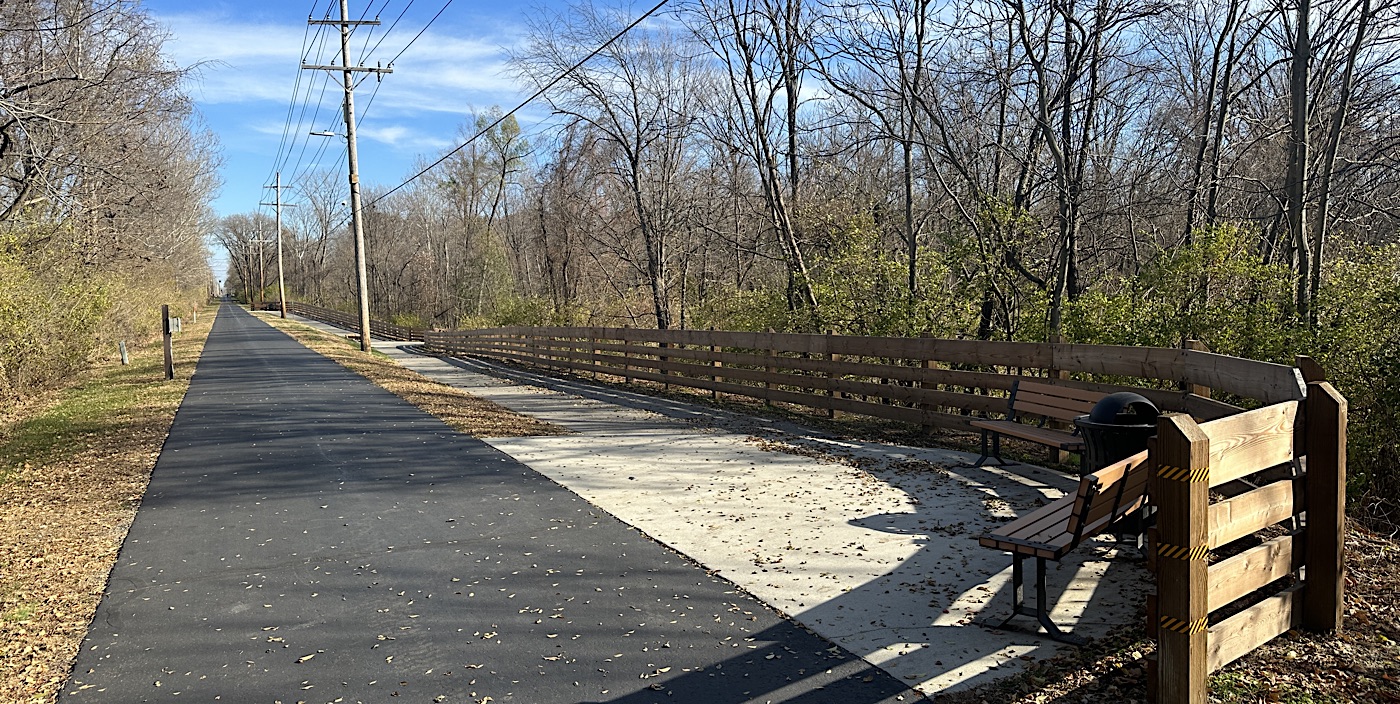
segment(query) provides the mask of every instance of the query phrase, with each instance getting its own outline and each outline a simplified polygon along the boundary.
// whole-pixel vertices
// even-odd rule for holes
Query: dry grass
[[[564,435],[568,430],[507,409],[495,403],[450,386],[429,379],[395,363],[378,353],[366,355],[359,351],[358,346],[342,336],[325,332],[298,322],[283,319],[273,314],[258,314],[259,318],[288,334],[307,347],[337,362],[444,422],[454,429],[478,438]]]
[[[115,358],[98,362],[77,384],[10,411],[0,422],[0,702],[52,702],[68,675],[140,501],[215,316],[209,309],[198,325],[189,324],[175,340],[176,380],[165,382],[160,341],[134,347],[131,365],[123,368]]]

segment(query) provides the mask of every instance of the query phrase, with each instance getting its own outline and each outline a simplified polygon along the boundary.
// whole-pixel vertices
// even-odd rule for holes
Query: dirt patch
[[[41,402],[31,402],[21,411],[12,411],[0,427],[0,702],[51,702],[66,680],[133,518],[215,316],[211,309],[198,325],[190,324],[175,338],[176,380],[164,380],[163,356],[159,340],[133,347],[132,364],[123,368],[116,359],[98,362],[72,387],[45,395]]]
[[[379,354],[366,355],[344,337],[326,332],[269,314],[258,314],[259,318],[288,334],[307,347],[337,362],[444,422],[452,428],[478,438],[549,436],[569,434],[566,429],[513,411],[457,388],[431,380],[396,363]]]

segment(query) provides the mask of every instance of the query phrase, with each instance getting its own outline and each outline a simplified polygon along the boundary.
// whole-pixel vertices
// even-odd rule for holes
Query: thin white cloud
[[[436,135],[422,133],[408,126],[398,124],[361,126],[357,131],[357,135],[361,138],[380,142],[392,147],[422,150],[439,150],[453,145],[451,139]]]
[[[286,103],[290,99],[303,56],[304,28],[257,22],[242,22],[220,14],[180,14],[160,17],[172,34],[166,52],[181,66],[201,65],[191,91],[205,105],[224,105],[265,101]],[[399,116],[419,111],[459,112],[468,104],[497,104],[508,102],[519,94],[519,85],[511,78],[504,47],[519,39],[506,33],[480,37],[458,37],[434,30],[424,33],[395,61],[393,74],[384,74],[374,110],[386,109]],[[401,27],[365,58],[366,66],[387,61],[398,55],[415,33]],[[334,64],[339,60],[336,41],[318,42],[313,29],[311,46],[305,58],[309,63]],[[323,77],[317,77],[311,101],[334,105],[338,103],[338,92],[332,84],[322,100]],[[306,77],[302,77],[301,95],[305,95]],[[378,39],[374,37],[367,45],[373,48]],[[364,85],[366,91],[374,89],[372,83]],[[500,27],[497,31],[509,32],[512,28]]]

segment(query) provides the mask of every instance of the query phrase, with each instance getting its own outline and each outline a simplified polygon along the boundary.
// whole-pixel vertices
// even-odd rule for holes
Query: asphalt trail
[[[914,701],[920,697],[889,675],[822,639],[485,443],[468,438],[233,306],[223,307],[206,346],[61,701],[390,702],[840,702],[844,704]]]

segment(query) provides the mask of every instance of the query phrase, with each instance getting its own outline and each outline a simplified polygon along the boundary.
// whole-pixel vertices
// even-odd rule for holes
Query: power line
[[[362,56],[362,60],[368,60],[384,41],[406,14],[413,5],[415,0],[409,0],[405,7],[384,32],[372,48]]]
[[[587,62],[598,55],[665,5],[670,0],[662,0],[612,37],[569,68],[554,78],[518,105],[502,115],[489,125],[479,131],[464,142],[412,176],[397,186],[371,200],[365,207],[372,207],[377,203],[410,184],[450,158],[496,127],[548,91]]]
[[[444,4],[437,12],[399,52],[391,59],[386,63],[391,66],[399,58],[422,36],[453,2],[453,0],[447,0]],[[376,45],[374,49],[378,49],[379,46],[388,35],[388,29],[385,33]],[[402,19],[403,13],[392,23],[397,25],[398,19]],[[370,77],[366,76],[365,78],[360,79],[359,83],[362,83]],[[368,59],[368,55],[362,58],[362,61]],[[412,0],[409,1],[409,7],[412,3]],[[388,28],[392,31],[393,25]]]
[[[281,158],[291,127],[292,114],[295,112],[296,100],[303,73],[299,70],[294,84],[292,97],[289,103],[283,130],[273,168],[269,172],[269,177],[276,169],[277,161]],[[303,56],[307,50],[311,33],[309,24],[304,31],[303,42],[300,52]],[[317,3],[313,0],[313,13]],[[318,35],[322,30],[318,26],[317,31]]]
[[[453,0],[447,0],[442,7],[416,35],[387,63],[391,65],[409,49],[443,13],[448,7],[452,4]]]

